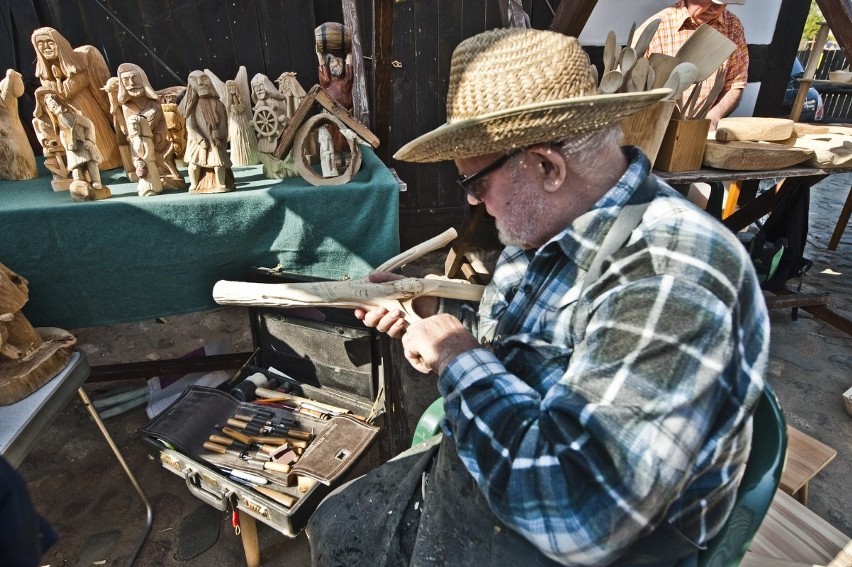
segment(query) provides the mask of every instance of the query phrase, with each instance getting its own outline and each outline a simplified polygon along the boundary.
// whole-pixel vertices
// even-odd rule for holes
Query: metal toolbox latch
[[[229,501],[232,491],[226,488],[224,488],[217,493],[212,492],[206,489],[202,486],[201,477],[198,471],[188,465],[183,471],[183,475],[187,486],[191,493],[206,503],[223,512],[229,510]]]

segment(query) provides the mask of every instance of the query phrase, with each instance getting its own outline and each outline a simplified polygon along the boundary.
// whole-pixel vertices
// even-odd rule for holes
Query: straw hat
[[[460,43],[453,53],[447,102],[447,123],[409,142],[394,155],[395,159],[414,162],[430,162],[478,156],[519,147],[554,141],[600,129],[659,100],[671,91],[667,88],[643,92],[598,95],[589,68],[589,59],[576,39],[559,33],[530,29],[504,28],[481,33]]]

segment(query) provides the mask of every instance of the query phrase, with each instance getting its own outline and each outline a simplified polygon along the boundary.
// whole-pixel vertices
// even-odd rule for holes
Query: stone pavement
[[[37,509],[56,527],[61,539],[42,560],[43,565],[58,566],[123,565],[134,546],[144,522],[143,506],[83,407],[75,398],[49,427],[19,469],[27,481]],[[775,388],[788,422],[839,451],[837,458],[810,483],[810,508],[846,534],[852,534],[852,493],[849,489],[852,467],[852,418],[845,413],[840,394],[852,385],[852,338],[801,310],[795,322],[788,309],[772,312],[772,342],[768,381]],[[149,421],[142,407],[105,421],[154,506],[154,524],[136,564],[142,566],[178,565],[188,567],[235,566],[244,564],[243,550],[226,514],[214,510],[190,495],[182,480],[151,459],[135,431]],[[231,337],[236,352],[250,350],[248,319],[243,308],[222,308],[210,312],[136,324],[73,330],[92,365],[177,357],[223,334]],[[813,189],[809,243],[806,253],[816,264],[805,278],[804,290],[832,292],[830,307],[852,320],[852,227],[846,232],[837,251],[826,251],[826,245],[852,181],[852,174],[833,176]],[[309,549],[304,534],[292,540],[258,522],[262,565],[309,565]],[[410,424],[437,395],[433,378],[419,375],[401,362]],[[142,386],[140,380],[87,384],[91,399]],[[409,269],[412,275],[441,270],[442,256],[433,255]],[[193,558],[192,542],[202,547],[204,537],[216,543]]]

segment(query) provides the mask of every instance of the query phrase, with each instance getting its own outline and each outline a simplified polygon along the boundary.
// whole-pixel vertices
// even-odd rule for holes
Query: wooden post
[[[391,86],[391,71],[393,20],[393,0],[373,0],[374,23],[373,28],[373,93],[374,111],[371,129],[379,139],[380,143],[376,153],[381,160],[387,165],[390,160],[389,138],[390,130]]]
[[[791,109],[790,119],[794,121],[798,121],[802,111],[802,107],[814,76],[830,30],[827,24],[823,22],[817,34],[810,52],[803,76],[799,81],[799,89]]]
[[[353,116],[364,125],[370,125],[370,113],[361,38],[362,33],[357,2],[353,0],[343,0],[344,24],[351,32],[351,53],[354,78],[353,91]]]
[[[260,563],[260,558],[259,545],[256,522],[255,518],[245,512],[241,512],[239,518],[240,535],[246,559],[246,563],[247,567],[259,567]]]

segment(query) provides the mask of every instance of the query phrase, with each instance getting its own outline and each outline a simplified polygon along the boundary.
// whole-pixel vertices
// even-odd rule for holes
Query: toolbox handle
[[[191,467],[187,467],[184,471],[184,476],[187,487],[192,494],[204,502],[223,512],[229,510],[229,505],[230,491],[226,490],[218,494],[209,491],[202,488],[199,473]]]

